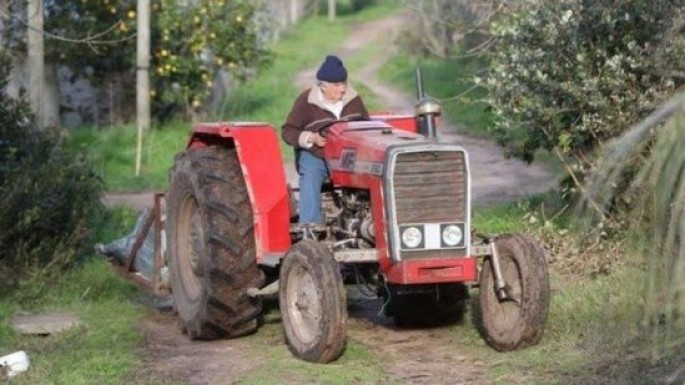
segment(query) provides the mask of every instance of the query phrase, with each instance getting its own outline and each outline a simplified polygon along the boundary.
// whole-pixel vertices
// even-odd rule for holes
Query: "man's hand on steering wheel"
[[[326,137],[319,132],[311,132],[309,136],[308,141],[316,146],[320,147],[324,147],[326,143]]]

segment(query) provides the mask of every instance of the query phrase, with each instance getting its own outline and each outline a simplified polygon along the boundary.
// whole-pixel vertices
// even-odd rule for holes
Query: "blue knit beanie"
[[[343,82],[347,80],[347,71],[342,62],[340,58],[334,55],[328,55],[317,72],[316,76],[318,80],[322,81],[333,82]]]

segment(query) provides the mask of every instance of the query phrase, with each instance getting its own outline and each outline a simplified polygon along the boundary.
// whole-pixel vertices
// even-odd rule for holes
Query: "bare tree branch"
[[[133,39],[136,37],[136,33],[131,34],[122,38],[107,40],[100,40],[100,38],[108,34],[121,25],[124,22],[121,20],[101,32],[82,38],[73,38],[62,36],[48,32],[44,30],[37,30],[29,25],[24,19],[10,12],[8,7],[0,7],[0,15],[10,19],[15,20],[27,28],[33,30],[42,34],[46,37],[55,40],[78,44],[83,44],[88,45],[91,49],[96,50],[95,46],[100,45],[113,45],[122,43]]]

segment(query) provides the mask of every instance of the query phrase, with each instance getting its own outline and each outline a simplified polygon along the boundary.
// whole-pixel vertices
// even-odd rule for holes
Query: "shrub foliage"
[[[56,270],[68,266],[75,261],[79,249],[87,233],[89,219],[101,209],[102,183],[85,157],[68,152],[58,133],[37,130],[32,123],[28,107],[22,102],[8,98],[2,91],[6,85],[9,72],[9,60],[0,49],[0,197],[0,251],[0,289],[10,283],[9,277],[17,277],[27,272],[45,268]]]
[[[499,41],[495,48],[490,75],[485,82],[491,93],[491,104],[497,117],[494,134],[519,156],[531,161],[537,149],[560,149],[563,154],[583,160],[602,141],[616,136],[645,116],[674,92],[677,82],[664,67],[674,62],[666,58],[677,57],[676,46],[664,41],[671,33],[675,17],[684,5],[683,0],[563,0],[556,2],[535,0],[520,3],[516,10],[503,16],[491,26]]]

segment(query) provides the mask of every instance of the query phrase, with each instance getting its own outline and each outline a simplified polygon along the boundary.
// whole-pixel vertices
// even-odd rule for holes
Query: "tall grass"
[[[105,182],[108,191],[122,191],[165,190],[167,182],[167,173],[173,161],[175,154],[179,152],[185,147],[192,124],[177,122],[160,127],[153,128],[144,134],[141,158],[141,171],[139,176],[135,176],[136,129],[132,126],[113,126],[105,128],[80,128],[73,132],[70,141],[72,148],[87,152],[95,162],[97,170]]]

